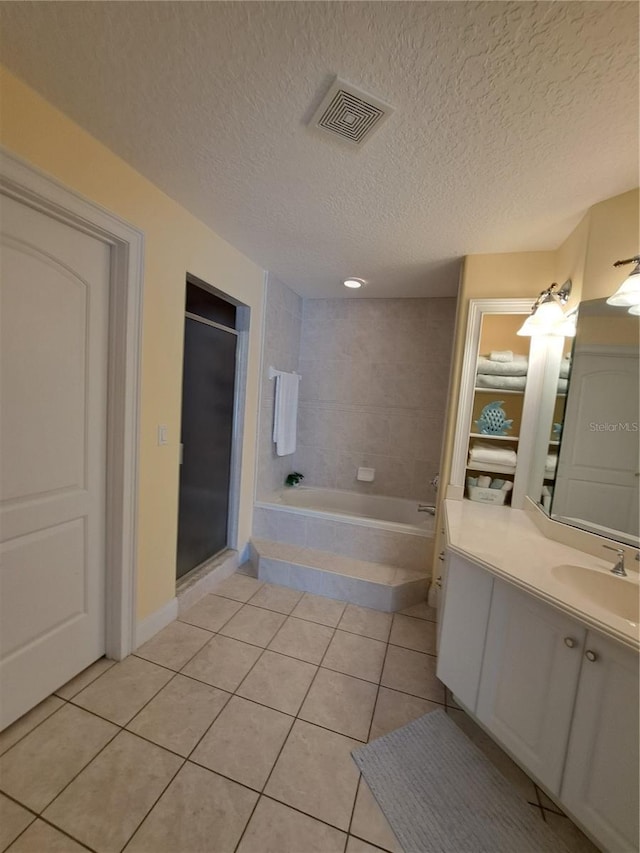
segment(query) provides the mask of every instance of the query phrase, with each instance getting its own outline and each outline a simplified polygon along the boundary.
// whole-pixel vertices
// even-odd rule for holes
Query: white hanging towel
[[[298,374],[281,372],[276,375],[276,385],[274,415],[274,426],[273,439],[276,445],[276,452],[279,457],[295,453],[296,445],[298,394],[300,377]]]

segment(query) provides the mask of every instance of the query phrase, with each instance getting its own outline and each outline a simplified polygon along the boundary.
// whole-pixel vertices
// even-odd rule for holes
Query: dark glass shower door
[[[236,360],[237,335],[203,320],[185,319],[185,335],[182,404],[182,464],[180,470],[177,571],[178,578],[228,546],[227,539]]]

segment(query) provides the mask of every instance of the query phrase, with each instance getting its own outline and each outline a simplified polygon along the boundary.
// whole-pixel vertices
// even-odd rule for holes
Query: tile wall
[[[435,494],[429,483],[439,466],[453,336],[456,300],[452,298],[409,299],[355,299],[303,300],[299,371],[302,375],[298,424],[298,446],[294,458],[295,469],[305,474],[307,483],[320,487],[345,489],[412,499],[433,500]],[[376,468],[375,482],[365,484],[355,480],[358,466]]]
[[[258,466],[256,495],[259,500],[283,486],[286,476],[295,470],[293,456],[277,457],[272,439],[275,381],[268,378],[268,370],[270,366],[283,371],[298,371],[302,317],[302,298],[269,273],[266,296],[264,342],[262,372],[261,404],[260,409]]]
[[[281,542],[377,563],[418,570],[424,569],[432,557],[433,547],[433,537],[415,535],[364,526],[346,521],[335,521],[257,506],[254,510],[253,535],[259,538]]]

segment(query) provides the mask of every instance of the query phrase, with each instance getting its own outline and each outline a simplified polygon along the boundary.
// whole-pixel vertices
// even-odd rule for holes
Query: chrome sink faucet
[[[612,574],[623,577],[627,577],[627,573],[625,569],[624,562],[625,553],[624,549],[605,545],[604,548],[616,552],[618,559],[613,568],[610,570]]]
[[[434,505],[424,504],[418,504],[418,512],[427,512],[435,517],[436,514],[436,508]]]

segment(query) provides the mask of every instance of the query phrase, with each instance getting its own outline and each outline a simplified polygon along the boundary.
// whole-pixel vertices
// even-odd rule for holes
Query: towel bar
[[[275,370],[271,365],[268,370],[268,377],[270,380],[275,378],[277,376],[286,373],[286,371]],[[293,374],[297,376],[299,381],[302,378],[300,374],[297,374],[294,370]]]

